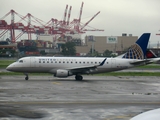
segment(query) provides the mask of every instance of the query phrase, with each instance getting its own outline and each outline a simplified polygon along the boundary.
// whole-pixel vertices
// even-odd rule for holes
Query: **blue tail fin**
[[[150,33],[145,33],[143,34],[142,34],[140,38],[137,40],[135,44],[131,46],[127,52],[126,52],[122,58],[131,59],[145,59],[146,57],[145,58],[146,54],[147,48],[150,36]]]

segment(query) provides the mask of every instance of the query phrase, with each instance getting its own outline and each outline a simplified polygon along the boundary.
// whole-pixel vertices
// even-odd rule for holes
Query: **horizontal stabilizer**
[[[132,62],[129,64],[136,65],[144,65],[148,63],[149,62],[151,61],[149,60],[141,60],[139,61]]]

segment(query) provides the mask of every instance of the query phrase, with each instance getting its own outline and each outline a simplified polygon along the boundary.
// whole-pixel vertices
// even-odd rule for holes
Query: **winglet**
[[[146,52],[148,44],[148,42],[150,37],[150,33],[144,33],[144,35],[143,33],[139,39],[138,39],[134,45],[132,45],[122,58],[131,59],[145,59]]]
[[[103,65],[105,62],[107,58],[105,58],[100,64],[99,66],[103,66]]]

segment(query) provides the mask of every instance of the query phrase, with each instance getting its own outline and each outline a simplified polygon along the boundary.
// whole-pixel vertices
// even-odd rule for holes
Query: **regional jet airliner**
[[[25,57],[21,58],[16,62],[13,63],[6,68],[9,71],[18,72],[22,72],[26,75],[25,80],[29,79],[28,73],[50,73],[54,75],[56,77],[66,77],[74,75],[76,80],[81,80],[83,79],[82,75],[85,74],[92,74],[108,72],[116,71],[131,68],[137,66],[149,64],[159,59],[155,58],[154,60],[152,59],[147,59],[145,55],[147,50],[148,42],[150,37],[150,33],[144,33],[136,42],[135,44],[131,46],[125,54],[120,57],[113,58],[97,57]]]

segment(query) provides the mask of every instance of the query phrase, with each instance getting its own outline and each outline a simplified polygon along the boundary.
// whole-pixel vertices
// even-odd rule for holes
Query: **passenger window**
[[[86,63],[84,62],[83,62],[84,64]]]
[[[38,62],[41,63],[41,61]]]
[[[18,61],[21,63],[23,63],[23,60]]]
[[[46,62],[49,63],[49,61]]]
[[[53,63],[53,61],[50,62]]]
[[[45,61],[42,62],[45,63]]]

